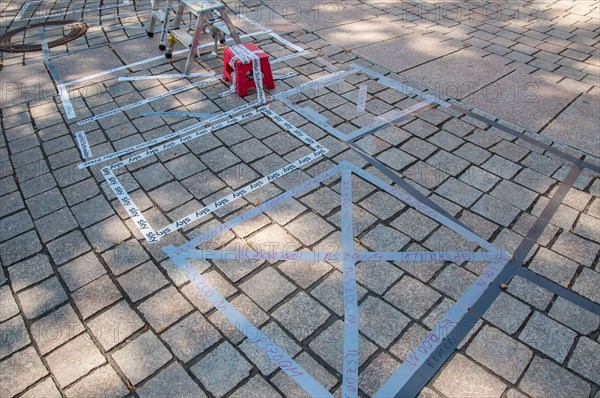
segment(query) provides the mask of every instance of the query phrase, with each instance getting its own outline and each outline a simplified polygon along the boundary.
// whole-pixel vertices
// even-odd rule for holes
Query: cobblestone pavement
[[[587,1],[433,3],[349,0],[342,2],[227,2],[233,12],[242,12],[280,37],[236,16],[234,23],[272,57],[274,74],[281,77],[272,95],[333,74],[343,76],[269,102],[269,111],[254,113],[226,127],[213,122],[211,130],[175,144],[153,141],[159,150],[138,158],[144,143],[184,129],[196,133],[199,119],[151,112],[184,112],[216,115],[250,103],[257,97],[220,96],[229,86],[217,79],[168,93],[208,77],[123,80],[117,77],[182,73],[186,54],[176,53],[171,65],[157,48],[158,36],[146,37],[149,4],[130,2],[0,2],[2,31],[53,19],[82,20],[89,24],[86,36],[44,52],[2,53],[1,89],[0,188],[0,389],[2,397],[157,396],[299,397],[307,394],[217,310],[162,249],[181,245],[216,228],[221,232],[203,245],[203,258],[189,261],[189,266],[335,396],[342,396],[343,353],[348,269],[332,257],[257,257],[257,252],[290,255],[355,250],[358,256],[380,256],[356,263],[359,343],[359,396],[373,396],[401,364],[405,368],[430,348],[425,345],[455,302],[472,322],[461,324],[465,338],[420,392],[421,397],[600,397],[600,266],[600,197],[598,121],[600,98],[599,3]],[[518,275],[493,281],[484,294],[492,305],[459,306],[470,286],[488,286],[483,246],[512,254]],[[349,163],[369,173],[351,175],[352,241],[343,237],[350,219],[342,204],[347,187],[338,173],[313,186],[305,185],[330,168]],[[471,257],[450,261],[385,261],[384,254],[399,252],[469,252]],[[196,59],[191,73],[221,72],[221,61]],[[81,163],[138,145],[138,151],[84,167]],[[303,184],[308,190],[268,208],[268,201]],[[29,28],[12,42],[40,43],[39,28]],[[76,114],[70,119],[56,90],[63,84]],[[41,35],[51,42],[69,28],[47,26]],[[84,159],[76,133],[84,131],[92,155]],[[102,169],[121,160],[112,180]],[[234,250],[234,257],[216,259],[220,250]],[[153,56],[156,60],[103,73]],[[482,239],[466,239],[462,224]],[[425,366],[444,362],[439,351]],[[151,244],[147,227],[162,234]],[[284,126],[277,114],[302,131]],[[249,210],[266,208],[251,219]],[[415,197],[416,209],[403,195]],[[293,170],[282,168],[301,160]]]

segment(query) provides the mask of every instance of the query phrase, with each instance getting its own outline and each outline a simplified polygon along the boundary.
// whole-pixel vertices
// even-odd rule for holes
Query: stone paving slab
[[[510,120],[519,125],[524,126],[534,131],[540,130],[577,97],[577,92],[568,89],[557,85],[553,81],[532,75],[525,74],[519,71],[515,71],[500,79],[485,91],[474,93],[464,99],[468,103],[483,110]],[[514,91],[509,90],[512,86]]]
[[[141,111],[223,112],[256,98],[219,97],[228,86],[220,83],[167,98],[80,127],[75,121],[189,84],[189,79],[119,83],[109,74],[69,91],[79,119],[67,120],[58,97],[2,106],[1,133],[0,335],[0,387],[7,396],[304,396],[304,392],[216,310],[162,252],[161,247],[181,244],[253,208],[341,162],[350,161],[390,184],[390,179],[358,156],[342,140],[387,112],[406,109],[423,99],[397,91],[364,74],[354,74],[327,88],[313,89],[292,97],[294,105],[313,109],[343,133],[337,137],[319,127],[320,120],[295,113],[288,105],[275,101],[270,107],[330,150],[326,156],[167,236],[157,244],[147,244],[107,185],[97,165],[84,171],[73,134],[84,129],[95,157],[184,128],[197,120],[138,116]],[[407,71],[408,77],[435,87],[470,79],[479,82],[471,98],[497,87],[508,93],[516,75],[540,84],[548,98],[538,111],[503,97],[505,107],[487,100],[477,104],[504,117],[499,123],[550,123],[547,133],[559,142],[564,129],[557,123],[594,126],[591,118],[580,112],[594,91],[572,100],[595,84],[597,22],[595,5],[554,2],[536,10],[536,22],[520,20],[508,2],[495,17],[462,9],[441,12],[440,5],[366,3],[355,0],[314,18],[321,4],[306,3],[295,20],[293,4],[244,3],[249,12],[270,6],[276,17],[257,22],[289,33],[282,36],[310,52],[277,65],[277,74],[292,71],[299,75],[277,82],[276,93],[331,73],[323,60],[344,70],[355,62],[401,83],[404,78],[381,67]],[[489,242],[513,254],[568,172],[565,160],[504,131],[453,110],[435,105],[357,141],[370,154]],[[518,276],[513,279],[443,367],[421,392],[421,396],[593,397],[598,394],[599,317]],[[343,268],[336,261],[262,261],[194,260],[191,265],[242,313],[281,346],[335,396],[342,394]],[[118,177],[152,224],[166,225],[311,151],[263,116],[165,151],[122,170]],[[400,366],[483,270],[481,262],[358,262],[357,267],[360,351],[359,396],[373,396],[385,380]],[[527,257],[524,267],[598,303],[600,196],[598,173],[584,170]],[[209,249],[268,250],[277,247],[301,251],[337,250],[341,241],[340,178],[332,177],[320,186],[210,241]],[[353,177],[354,242],[358,251],[387,250],[393,251],[472,250],[474,246],[451,230],[358,177]],[[102,28],[92,26],[86,38],[50,52],[99,48],[55,60],[88,59],[69,68],[81,76],[156,54],[156,38],[148,39],[143,30],[119,30],[114,21]],[[41,54],[3,54],[4,71],[22,82],[21,68],[41,68]],[[583,138],[565,147],[534,131],[529,136],[597,165]],[[185,57],[138,66],[137,74],[180,73]],[[266,35],[257,42],[273,59],[293,52]],[[367,21],[385,29],[352,42]],[[361,85],[368,89],[364,112],[356,109]],[[220,61],[200,62],[194,68],[220,71]],[[122,21],[132,28],[147,20],[147,13]],[[19,8],[2,6],[10,25]],[[471,63],[476,73],[464,76],[460,71]],[[362,39],[362,47],[347,51]]]
[[[597,129],[592,120],[589,116],[596,114],[600,111],[599,106],[600,99],[598,89],[593,92],[585,94],[574,101],[543,130],[544,134],[551,138],[584,150],[596,156],[600,156],[600,149],[597,138]]]
[[[433,60],[440,57],[455,52],[461,48],[455,43],[449,42],[443,42],[439,37],[430,35],[425,35],[417,31],[417,32],[388,41],[370,45],[359,48],[352,51],[358,56],[370,60],[375,63],[395,72],[404,71]]]

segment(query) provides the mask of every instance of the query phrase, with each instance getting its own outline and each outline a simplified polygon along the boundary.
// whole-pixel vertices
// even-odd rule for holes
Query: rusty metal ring
[[[12,38],[16,35],[23,32],[28,29],[42,28],[48,26],[64,25],[70,27],[70,32],[66,35],[56,40],[48,42],[48,47],[50,48],[65,44],[82,36],[86,33],[88,27],[85,23],[70,21],[54,21],[35,24],[18,28],[0,36],[0,51],[9,52],[26,52],[39,51],[42,49],[40,44],[16,44],[12,43]]]

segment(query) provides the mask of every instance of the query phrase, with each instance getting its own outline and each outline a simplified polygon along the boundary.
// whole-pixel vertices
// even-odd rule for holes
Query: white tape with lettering
[[[166,97],[178,94],[185,91],[208,84],[208,83],[219,80],[219,77],[213,77],[207,79],[174,89],[146,99],[130,104],[84,119],[77,122],[78,125],[84,125],[91,122],[105,118],[109,116],[127,111]]]
[[[76,133],[76,139],[81,153],[83,158],[85,159],[89,158],[93,155],[92,154],[86,135],[84,131],[80,131]]]

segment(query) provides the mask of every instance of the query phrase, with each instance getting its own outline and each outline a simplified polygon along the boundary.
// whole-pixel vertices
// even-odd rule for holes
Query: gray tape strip
[[[395,109],[377,117],[373,122],[347,135],[345,139],[355,141],[367,135],[372,134],[382,129],[405,120],[422,111],[431,108],[430,104],[426,102],[420,102],[400,111]]]
[[[203,86],[211,82],[219,80],[218,76],[207,79],[174,89],[158,95],[130,104],[84,119],[77,122],[78,125],[83,125],[98,120],[142,106],[151,102],[189,90],[198,87]]]
[[[600,174],[600,167],[589,162],[577,158],[554,147],[548,145],[530,136],[520,133],[509,127],[501,124],[487,117],[480,115],[461,106],[452,103],[452,108],[461,112],[468,116],[481,121],[487,124],[539,147],[576,165],[580,168],[586,168]]]
[[[433,349],[429,353],[427,359],[421,362],[419,368],[404,376],[401,381],[393,376],[381,388],[374,397],[386,398],[393,397],[415,397],[419,392],[439,370],[456,349],[462,340],[470,331],[481,316],[491,305],[501,292],[500,284],[507,284],[516,274],[523,263],[525,258],[539,238],[549,221],[558,209],[580,172],[578,166],[573,166],[564,181],[560,184],[558,189],[515,252],[515,257],[507,263],[493,280],[482,296],[477,299],[469,308],[470,309],[455,326],[451,327],[450,332],[446,332],[447,325],[441,325],[444,335],[442,341]],[[410,365],[403,365],[405,368]]]
[[[316,177],[312,178],[281,194],[274,198],[264,202],[250,210],[227,221],[223,224],[216,227],[176,248],[175,253],[176,255],[192,252],[199,246],[218,236],[225,231],[234,228],[244,222],[256,217],[266,211],[273,208],[291,198],[301,194],[317,186],[323,181],[338,173],[340,166],[334,166]]]
[[[322,57],[317,57],[315,60],[324,65],[327,70],[331,72],[335,72],[339,70],[341,69],[337,66],[333,64],[326,59]]]
[[[351,398],[358,397],[358,369],[360,365],[359,359],[358,304],[358,295],[355,262],[351,257],[344,256],[342,260],[343,284],[344,310],[344,334],[342,376],[342,396]],[[345,253],[352,253],[354,249],[352,218],[352,185],[351,172],[343,165],[341,172],[341,232],[342,248]]]
[[[430,262],[451,262],[460,264],[467,261],[472,262],[488,262],[498,259],[486,252],[353,252],[313,252],[279,251],[264,252],[247,250],[198,250],[193,258],[211,260],[268,261],[318,261],[339,262],[345,259],[349,259],[362,262],[371,261],[379,262],[384,261],[409,262],[413,263]]]
[[[333,398],[332,394],[326,389],[298,364],[281,348],[277,345],[254,324],[245,317],[232,305],[193,267],[186,261],[185,257],[179,256],[175,254],[176,249],[172,246],[167,246],[164,250],[170,257],[177,267],[190,281],[199,292],[232,324],[247,337],[249,342],[255,345],[258,350],[267,356],[270,360],[287,374],[312,397],[326,397]]]
[[[359,87],[359,91],[357,97],[357,102],[356,112],[357,114],[361,114],[365,112],[365,108],[367,99],[368,84],[361,84]]]
[[[351,164],[348,166],[353,172],[411,206],[423,214],[448,227],[470,241],[476,243],[487,251],[494,258],[510,258],[511,256],[505,251],[485,240],[460,223],[450,215],[444,214],[429,206],[411,195],[403,192],[386,184],[378,178]],[[394,178],[397,178],[394,173]]]
[[[408,96],[418,95],[424,101],[431,104],[437,104],[443,107],[450,107],[450,104],[446,101],[438,97],[426,93],[410,85],[396,81],[369,69],[353,63],[349,66],[373,77],[383,84],[400,92]]]
[[[595,314],[596,315],[600,316],[600,304],[594,302],[572,291],[567,289],[560,285],[525,268],[520,267],[517,272],[518,275],[559,296],[582,308]]]
[[[70,100],[68,92],[65,87],[62,81],[60,74],[52,62],[49,58],[50,52],[47,41],[45,37],[45,33],[43,28],[39,28],[38,31],[44,57],[44,62],[47,68],[55,83],[66,115],[68,119],[72,119],[76,117],[76,113]]]

